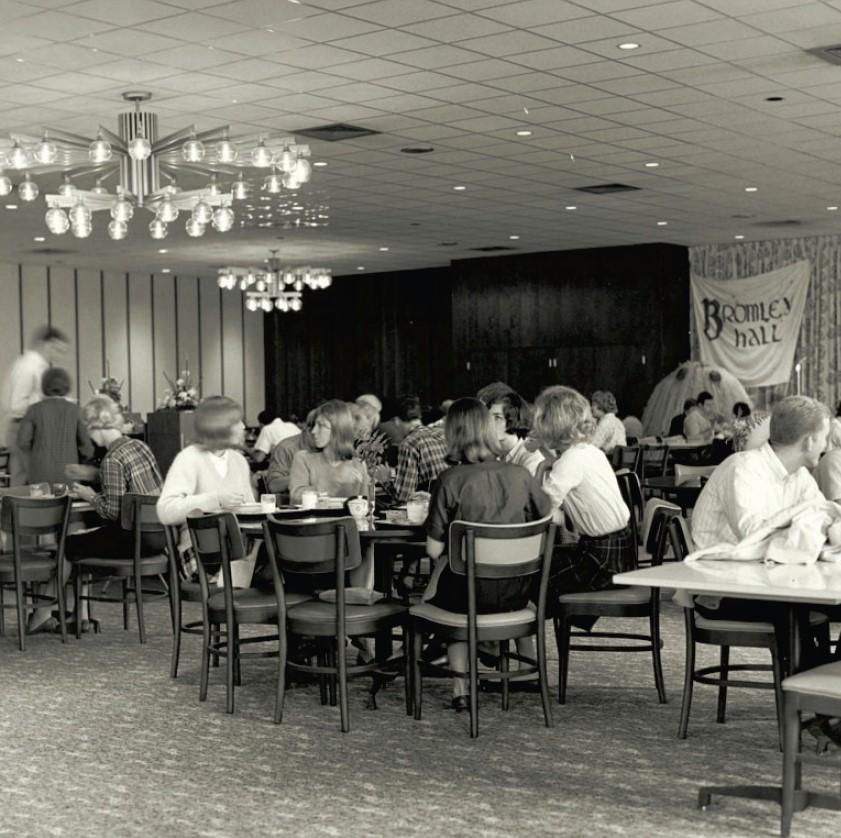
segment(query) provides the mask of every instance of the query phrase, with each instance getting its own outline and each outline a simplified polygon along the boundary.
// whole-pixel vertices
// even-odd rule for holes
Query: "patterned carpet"
[[[683,662],[682,616],[668,603],[663,618],[668,705],[658,706],[647,655],[573,654],[568,705],[555,707],[555,728],[544,729],[538,696],[514,694],[509,713],[500,711],[497,696],[481,696],[479,740],[468,739],[467,716],[448,710],[449,686],[440,680],[426,683],[423,721],[416,722],[405,715],[401,680],[381,694],[378,711],[365,710],[365,682],[356,682],[351,691],[351,733],[340,734],[337,708],[320,706],[316,686],[297,686],[288,693],[284,724],[272,725],[272,661],[247,662],[235,716],[225,714],[223,669],[213,671],[208,702],[197,702],[198,640],[185,637],[180,678],[168,678],[170,635],[164,606],[149,605],[150,641],[141,648],[135,631],[123,632],[116,607],[100,607],[105,631],[63,644],[57,636],[32,636],[25,654],[18,653],[13,637],[0,638],[0,807],[0,834],[20,836],[140,836],[154,833],[177,836],[306,836],[537,835],[755,836],[779,834],[779,811],[775,805],[732,800],[703,813],[694,808],[699,782],[778,782],[780,774],[772,696],[766,691],[733,690],[727,726],[714,724],[715,690],[698,687],[687,741],[675,740]],[[812,809],[796,816],[794,835],[835,838],[841,829],[841,816]],[[832,789],[837,773],[807,768],[807,784]],[[557,682],[554,659],[549,680]]]

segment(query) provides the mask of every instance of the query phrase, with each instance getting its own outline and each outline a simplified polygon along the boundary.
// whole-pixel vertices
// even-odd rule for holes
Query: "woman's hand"
[[[97,495],[97,493],[92,488],[76,482],[72,484],[71,491],[74,496],[89,503],[93,503]]]

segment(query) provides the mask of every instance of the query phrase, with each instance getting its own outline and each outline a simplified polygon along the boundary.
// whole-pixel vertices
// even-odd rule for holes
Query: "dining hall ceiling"
[[[341,122],[377,133],[331,142],[312,140],[313,160],[325,163],[295,198],[303,204],[329,207],[329,226],[318,228],[249,227],[189,240],[180,222],[165,242],[153,242],[137,220],[127,241],[109,241],[102,216],[94,216],[95,234],[88,240],[52,236],[45,230],[43,199],[27,205],[13,196],[0,200],[0,260],[126,269],[212,272],[222,264],[260,260],[274,247],[284,261],[327,265],[337,274],[419,268],[494,252],[529,252],[661,241],[685,245],[838,232],[841,198],[841,70],[809,50],[841,43],[841,0],[382,0],[33,0],[0,0],[0,132],[38,134],[44,125],[93,137],[100,122],[114,131],[126,89],[148,89],[163,134],[193,123],[201,130],[230,123],[235,134],[284,134]],[[601,195],[577,190],[606,183],[635,188]],[[433,149],[409,155],[404,149]]]

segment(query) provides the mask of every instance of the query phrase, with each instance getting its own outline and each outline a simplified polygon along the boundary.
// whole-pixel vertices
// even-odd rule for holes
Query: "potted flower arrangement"
[[[169,387],[165,392],[158,405],[159,409],[194,410],[200,399],[198,388],[192,384],[191,371],[187,368],[181,372],[179,377],[173,381],[165,372],[163,373]]]
[[[102,378],[98,387],[94,387],[90,380],[88,382],[90,388],[94,396],[104,395],[116,403],[122,413],[128,412],[129,407],[122,403],[122,389],[124,382],[111,375],[109,366],[107,375]]]

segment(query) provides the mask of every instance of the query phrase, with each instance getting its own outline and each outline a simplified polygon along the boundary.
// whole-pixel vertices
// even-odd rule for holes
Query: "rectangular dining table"
[[[789,654],[784,666],[783,678],[799,670],[800,648],[797,628],[799,611],[816,605],[835,606],[841,604],[841,564],[818,562],[812,565],[767,564],[760,561],[725,561],[675,562],[614,575],[613,582],[619,585],[636,585],[679,590],[688,593],[780,603],[785,607]],[[781,802],[782,790],[779,785],[738,785],[734,786],[703,786],[699,789],[698,808],[706,808],[714,796],[740,797]],[[798,811],[806,806],[806,792],[798,791],[795,806]]]

